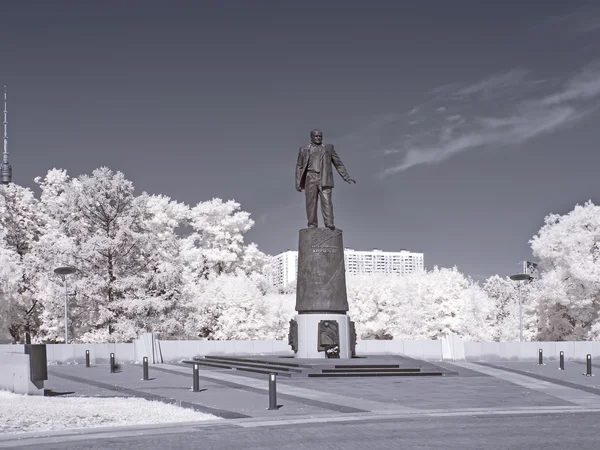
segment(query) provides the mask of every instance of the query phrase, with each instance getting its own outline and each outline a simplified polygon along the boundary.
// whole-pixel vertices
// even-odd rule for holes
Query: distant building
[[[424,270],[424,253],[414,253],[404,249],[397,252],[389,252],[376,249],[369,251],[358,251],[353,249],[345,248],[344,255],[346,274],[356,275],[361,274],[375,274],[379,273],[405,275],[418,271]],[[298,265],[298,251],[287,251],[272,257],[269,278],[270,284],[275,287],[282,287],[296,280]]]
[[[357,251],[353,249],[345,249],[344,252],[346,273],[355,275],[360,274],[368,274],[379,273],[405,275],[424,269],[424,257],[423,253],[414,253],[404,249],[397,252],[391,252],[374,249],[371,251]]]
[[[272,257],[270,263],[271,265],[269,273],[269,282],[272,286],[281,287],[286,285],[291,282],[296,280],[298,264],[298,252],[289,250]]]

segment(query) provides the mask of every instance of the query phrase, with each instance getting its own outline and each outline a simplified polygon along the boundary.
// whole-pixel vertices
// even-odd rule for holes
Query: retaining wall
[[[4,350],[0,350],[0,390],[7,390],[19,394],[40,395],[44,395],[43,382],[37,382],[38,386],[31,381],[30,355],[24,353],[24,345],[16,345]],[[17,347],[21,348],[20,353]],[[8,347],[3,345],[2,347]]]
[[[143,357],[147,357],[150,363],[172,362],[208,354],[237,355],[250,355],[273,354],[294,356],[286,340],[231,340],[227,341],[205,340],[156,340],[151,333],[146,333],[132,343],[46,344],[48,363],[74,363],[85,364],[85,351],[90,350],[90,360],[92,364],[108,364],[110,353],[115,353],[116,362],[132,362],[141,363]],[[474,342],[463,341],[458,335],[451,335],[439,340],[358,340],[356,348],[358,356],[381,354],[396,354],[418,359],[434,361],[448,360],[491,361],[513,360],[536,361],[538,357],[538,350],[542,348],[545,359],[559,359],[559,351],[564,351],[566,360],[585,360],[587,354],[591,354],[593,359],[600,356],[600,342],[583,341],[577,342]],[[24,345],[0,345],[0,353],[24,353]]]
[[[499,361],[506,360],[537,361],[539,349],[542,349],[544,358],[547,359],[559,359],[560,350],[564,352],[564,356],[566,360],[585,360],[587,354],[591,354],[593,360],[596,356],[600,357],[600,342],[592,341],[546,342],[470,342],[464,341],[465,359],[473,361]]]
[[[75,344],[46,344],[48,363],[85,363],[85,351],[89,350],[91,364],[108,364],[110,353],[114,353],[117,362],[132,362],[141,363],[144,356],[148,357],[150,363],[154,363],[178,361],[182,359],[190,359],[196,356],[209,354],[218,355],[249,355],[272,354],[294,356],[288,342],[281,340],[158,340],[153,338],[151,333],[147,333],[132,343],[111,343]],[[417,359],[432,360],[443,360],[443,340],[435,341],[370,340],[358,340],[356,349],[359,356],[374,354],[398,354]],[[0,345],[0,352],[7,351],[22,352],[23,345]]]

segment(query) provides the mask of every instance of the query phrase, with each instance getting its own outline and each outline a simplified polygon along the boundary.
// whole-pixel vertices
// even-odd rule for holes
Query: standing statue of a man
[[[296,190],[300,192],[304,189],[306,198],[306,208],[308,227],[318,227],[317,210],[317,202],[320,200],[324,226],[332,230],[335,230],[332,200],[332,189],[334,185],[332,163],[343,179],[349,183],[357,183],[348,174],[344,165],[331,144],[323,145],[323,132],[315,129],[310,132],[311,143],[300,148],[296,168]]]

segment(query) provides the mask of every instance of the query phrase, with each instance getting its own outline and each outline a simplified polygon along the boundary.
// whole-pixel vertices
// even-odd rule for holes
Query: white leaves
[[[438,339],[451,332],[459,334],[468,339],[481,339],[490,337],[490,300],[477,284],[468,279],[456,269],[440,269],[436,267],[433,271],[410,274],[402,277],[381,275],[355,276],[348,277],[348,295],[351,315],[357,324],[357,334],[365,338],[424,339]]]
[[[198,282],[211,276],[235,272],[238,268],[247,273],[261,271],[266,262],[266,256],[253,244],[244,246],[244,233],[251,229],[254,223],[250,218],[248,213],[240,210],[240,205],[233,201],[224,202],[220,199],[216,198],[210,201],[199,203],[189,211],[189,224],[194,231],[182,241],[182,254],[189,269],[185,274],[191,282]]]
[[[193,301],[195,315],[189,323],[189,333],[197,337],[202,337],[212,339],[281,339],[285,337],[289,321],[294,314],[295,296],[266,294],[261,287],[261,283],[265,281],[264,276],[248,276],[242,271],[232,274],[223,274],[217,277],[202,281],[197,286],[197,291]]]
[[[8,261],[10,251],[17,254],[16,267],[5,264],[0,269],[0,283],[5,291],[0,308],[7,309],[9,291],[11,308],[21,304],[17,317],[31,308],[32,302],[40,306],[32,318],[42,323],[22,323],[39,331],[42,339],[52,341],[61,340],[64,332],[62,282],[51,270],[60,265],[74,265],[79,271],[68,277],[69,285],[77,289],[78,295],[70,300],[69,313],[72,339],[83,341],[117,341],[130,339],[142,331],[154,331],[164,337],[185,336],[197,294],[205,289],[204,283],[222,274],[242,274],[254,287],[238,303],[255,302],[257,314],[265,310],[259,301],[269,289],[262,273],[266,257],[254,244],[245,245],[244,235],[254,223],[236,202],[217,199],[199,203],[192,208],[162,195],[135,194],[133,184],[121,173],[102,167],[87,175],[70,178],[64,170],[54,169],[35,180],[42,192],[38,201],[30,191],[11,184],[0,190],[0,228],[2,243],[0,255]],[[181,227],[190,227],[192,233],[185,237],[181,236]],[[13,316],[3,328],[16,324]],[[22,338],[22,329],[17,329],[15,339]],[[247,296],[252,292],[257,295],[250,300]]]
[[[492,311],[491,311],[493,327],[493,338],[497,341],[515,341],[519,339],[519,311],[517,283],[507,278],[502,278],[497,275],[494,275],[486,280],[483,287],[491,302]]]
[[[569,340],[594,339],[597,335],[598,326],[600,288],[600,208],[590,201],[582,206],[578,205],[570,212],[562,216],[554,214],[547,216],[544,225],[536,236],[530,241],[534,255],[540,259],[540,266],[545,269],[540,279],[528,286],[527,295],[532,304],[531,313],[535,315],[538,323],[532,324],[539,339],[556,340]]]
[[[134,185],[121,173],[102,167],[89,174],[71,179],[64,170],[51,169],[44,178],[36,178],[42,192],[38,201],[31,190],[14,185],[0,186],[0,339],[20,338],[27,329],[47,341],[61,340],[64,331],[62,282],[51,270],[59,265],[75,265],[80,271],[68,277],[69,285],[79,293],[69,301],[71,336],[77,341],[128,341],[144,330],[159,333],[164,338],[257,339],[285,339],[290,318],[294,315],[294,286],[288,286],[277,294],[269,287],[265,274],[267,259],[254,243],[246,244],[243,238],[254,223],[238,202],[214,198],[191,207],[163,195],[135,194]],[[347,277],[350,311],[360,337],[407,339],[436,339],[453,332],[471,340],[517,340],[519,303],[515,282],[495,276],[488,279],[483,288],[455,269],[435,269],[402,277],[387,277],[383,275]],[[600,335],[600,208],[589,202],[564,215],[550,215],[531,243],[534,255],[540,259],[541,279],[522,287],[525,334],[528,339],[597,339]]]

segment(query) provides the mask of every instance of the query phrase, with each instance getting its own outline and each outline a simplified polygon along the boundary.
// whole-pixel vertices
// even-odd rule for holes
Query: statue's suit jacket
[[[334,187],[334,180],[333,176],[332,165],[335,166],[341,177],[347,181],[349,176],[344,165],[331,144],[325,144],[321,154],[321,186],[326,188],[330,187]],[[296,168],[296,186],[304,189],[305,186],[306,172],[309,160],[309,151],[310,145],[300,147],[298,157]]]

